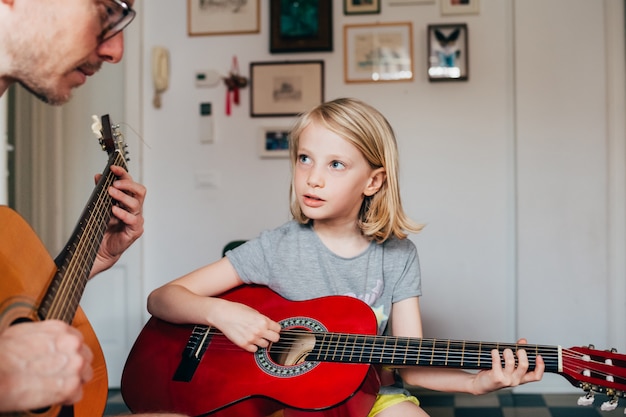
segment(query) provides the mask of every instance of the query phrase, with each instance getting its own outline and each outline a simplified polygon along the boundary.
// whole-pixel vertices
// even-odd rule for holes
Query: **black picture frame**
[[[332,0],[270,0],[270,53],[316,52],[333,51]]]
[[[428,78],[430,82],[453,81],[468,81],[469,75],[468,26],[464,23],[457,23],[455,24],[432,24],[427,26],[428,36]]]
[[[382,0],[359,1],[351,0],[343,0],[343,9],[344,15],[376,14],[380,14],[381,10],[381,6],[380,4]]]
[[[324,60],[305,60],[301,61],[263,62],[250,62],[250,117],[276,117],[295,116],[320,104],[324,101]]]

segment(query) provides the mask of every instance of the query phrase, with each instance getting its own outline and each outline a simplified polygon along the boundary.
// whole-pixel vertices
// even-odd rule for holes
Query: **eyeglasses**
[[[101,43],[111,38],[116,35],[132,22],[136,14],[129,4],[121,0],[106,0],[102,2],[102,6],[104,9],[101,17],[103,30],[100,36]]]

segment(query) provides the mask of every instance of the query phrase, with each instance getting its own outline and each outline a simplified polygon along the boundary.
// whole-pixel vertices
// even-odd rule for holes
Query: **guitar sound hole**
[[[309,332],[301,330],[289,330],[283,332],[279,341],[271,345],[268,349],[269,356],[274,363],[284,366],[295,366],[304,362],[307,356],[311,351],[315,344],[315,337]]]

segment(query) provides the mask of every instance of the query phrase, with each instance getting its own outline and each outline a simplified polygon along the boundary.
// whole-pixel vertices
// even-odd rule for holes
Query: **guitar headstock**
[[[108,114],[104,114],[99,121],[97,116],[92,116],[94,122],[91,127],[93,132],[98,138],[103,150],[105,150],[109,155],[117,150],[122,156],[123,154],[125,161],[129,160],[128,155],[127,146],[117,124],[112,125]]]
[[[563,364],[562,369],[563,376],[570,381],[573,385],[583,389],[587,393],[587,397],[581,397],[578,404],[587,405],[593,403],[593,393],[605,394],[610,400],[601,405],[603,410],[610,410],[616,408],[619,398],[626,398],[626,355],[618,354],[615,350],[597,351],[592,345],[588,347],[574,347],[563,350],[562,355]]]

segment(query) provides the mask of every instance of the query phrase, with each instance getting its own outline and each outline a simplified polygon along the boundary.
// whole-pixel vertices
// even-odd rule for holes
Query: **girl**
[[[293,220],[230,251],[220,260],[188,274],[152,292],[148,300],[148,309],[153,315],[170,322],[208,324],[221,330],[233,343],[250,352],[279,341],[281,325],[247,306],[213,297],[237,286],[252,283],[266,285],[289,300],[304,300],[331,295],[349,295],[365,301],[377,314],[379,335],[387,329],[394,336],[422,337],[419,298],[421,294],[419,266],[416,248],[407,237],[408,232],[419,232],[422,226],[411,222],[402,209],[398,180],[398,153],[393,130],[387,121],[377,110],[358,100],[343,98],[322,104],[301,116],[297,121],[290,135],[292,178],[290,194]],[[427,415],[419,406],[419,401],[404,390],[402,382],[431,389],[478,394],[541,379],[544,367],[542,359],[538,358],[535,370],[528,373],[528,360],[523,349],[516,356],[509,350],[503,351],[504,367],[500,361],[500,354],[494,350],[492,356],[494,365],[491,370],[474,373],[451,369],[413,367],[399,370],[399,376],[389,369],[381,372],[382,387],[369,417],[422,417]]]

